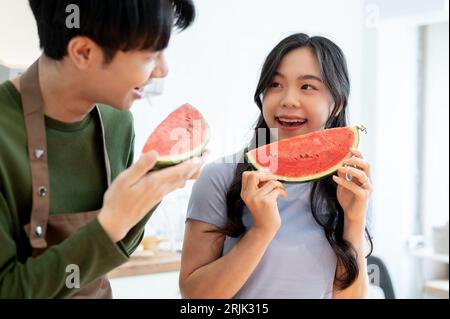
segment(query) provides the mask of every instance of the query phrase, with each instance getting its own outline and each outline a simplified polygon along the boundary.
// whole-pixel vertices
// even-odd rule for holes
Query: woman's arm
[[[215,226],[202,222],[194,220],[188,220],[186,226],[179,282],[181,293],[184,298],[194,299],[203,298],[232,298],[246,282],[258,264],[270,242],[277,231],[269,231],[252,227],[226,255],[221,258],[225,236],[219,233],[206,232],[217,228]]]
[[[190,219],[186,226],[180,275],[180,289],[184,298],[232,298],[243,286],[253,272],[263,256],[268,246],[281,225],[281,221],[276,200],[279,196],[286,197],[287,195],[283,185],[272,174],[256,172],[244,172],[242,182],[241,197],[253,218],[253,224],[237,243],[225,256],[221,257],[225,236],[216,232],[206,232],[218,229],[210,224]]]

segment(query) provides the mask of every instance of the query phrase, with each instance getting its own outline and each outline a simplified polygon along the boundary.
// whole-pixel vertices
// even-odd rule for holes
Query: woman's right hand
[[[245,171],[242,176],[242,180],[241,197],[253,218],[253,227],[264,231],[277,232],[281,224],[281,220],[278,209],[277,200],[278,196],[285,198],[287,195],[283,184],[277,180],[273,174],[259,171]]]

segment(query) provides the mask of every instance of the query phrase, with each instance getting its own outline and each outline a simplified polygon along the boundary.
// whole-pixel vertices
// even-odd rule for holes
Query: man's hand
[[[114,242],[120,241],[124,238],[131,228],[135,226],[148,212],[162,200],[165,195],[179,188],[183,188],[187,180],[194,179],[199,176],[200,170],[206,158],[206,153],[201,157],[197,157],[172,167],[167,168],[149,173],[156,163],[158,154],[155,152],[149,152],[141,157],[139,161],[123,172],[117,177],[106,192],[104,196],[103,206],[98,217],[99,222]]]

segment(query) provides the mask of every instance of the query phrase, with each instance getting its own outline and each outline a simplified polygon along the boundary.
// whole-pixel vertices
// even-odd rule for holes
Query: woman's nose
[[[300,97],[297,91],[293,89],[288,89],[282,100],[282,106],[285,107],[300,107],[301,105]]]

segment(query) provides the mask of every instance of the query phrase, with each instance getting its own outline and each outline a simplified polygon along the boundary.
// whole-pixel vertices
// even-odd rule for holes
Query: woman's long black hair
[[[289,36],[281,41],[270,53],[266,59],[262,69],[259,81],[254,96],[254,100],[261,112],[255,127],[254,136],[252,141],[246,150],[254,148],[261,140],[270,141],[270,132],[262,114],[263,103],[262,99],[265,92],[271,83],[281,61],[285,55],[295,49],[309,47],[315,54],[320,66],[322,79],[334,99],[335,105],[326,123],[325,128],[343,127],[347,126],[346,111],[350,89],[350,83],[348,75],[347,64],[343,53],[339,47],[331,41],[323,37],[311,37],[302,33]],[[350,286],[358,278],[359,269],[357,261],[356,251],[349,242],[343,238],[344,222],[344,212],[337,199],[337,185],[332,179],[332,175],[314,182],[313,181],[310,198],[312,215],[316,221],[323,229],[326,237],[337,258],[337,262],[343,271],[336,272],[335,279],[335,285],[337,289],[342,290]],[[234,177],[226,196],[228,222],[226,226],[218,231],[228,236],[237,237],[243,234],[246,230],[242,218],[244,203],[240,196],[242,184],[242,173],[251,170],[250,165],[241,159],[237,166]],[[370,236],[366,227],[371,250],[373,246]],[[257,134],[262,131],[266,136],[260,139]]]

